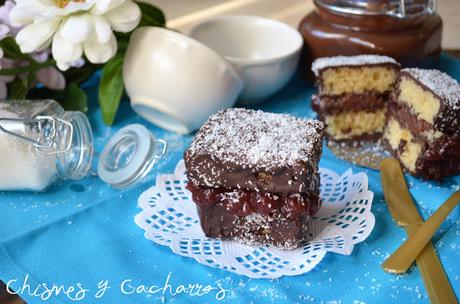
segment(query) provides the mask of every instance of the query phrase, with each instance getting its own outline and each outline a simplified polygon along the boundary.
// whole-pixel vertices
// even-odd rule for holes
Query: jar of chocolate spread
[[[404,66],[417,66],[434,67],[437,63],[441,48],[442,20],[436,12],[436,0],[314,0],[316,8],[304,18],[298,27],[305,40],[303,68],[310,69],[312,61],[320,57],[342,55],[375,54],[386,55],[394,58]]]

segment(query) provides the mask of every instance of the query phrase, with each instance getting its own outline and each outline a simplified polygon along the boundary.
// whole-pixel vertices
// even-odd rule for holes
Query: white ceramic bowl
[[[135,112],[147,120],[163,128],[183,134],[190,133],[197,129],[213,114],[222,109],[232,107],[243,88],[243,83],[240,76],[228,62],[208,47],[186,36],[173,31],[155,27],[143,27],[138,29],[132,34],[123,67],[123,77],[126,90],[131,99],[131,105]]]
[[[204,22],[191,29],[190,36],[213,49],[233,64],[242,76],[246,84],[240,99],[246,104],[266,98],[283,88],[295,73],[303,44],[303,38],[297,30],[281,22],[256,16],[235,15],[218,17]]]

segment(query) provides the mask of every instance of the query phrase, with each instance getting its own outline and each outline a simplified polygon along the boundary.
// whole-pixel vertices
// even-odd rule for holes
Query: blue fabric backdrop
[[[175,255],[167,248],[153,244],[143,237],[143,231],[134,224],[134,215],[138,213],[137,200],[140,194],[153,184],[157,174],[171,172],[193,137],[176,135],[162,130],[143,121],[130,110],[128,103],[122,103],[115,127],[104,127],[96,107],[97,90],[96,86],[87,86],[92,105],[89,115],[95,132],[96,150],[100,151],[109,137],[126,124],[142,123],[152,130],[155,135],[168,141],[169,151],[146,180],[133,188],[123,191],[115,191],[93,176],[77,182],[59,182],[46,193],[0,193],[0,279],[11,284],[30,303],[40,303],[50,295],[49,303],[67,303],[79,298],[81,303],[155,303],[160,302],[191,303],[215,303],[223,296],[222,302],[239,303],[321,302],[340,303],[385,303],[392,302],[419,303],[428,301],[418,270],[414,268],[407,275],[397,276],[384,273],[379,265],[405,239],[405,232],[394,224],[384,203],[378,172],[354,166],[337,158],[326,148],[320,165],[342,173],[351,167],[354,172],[364,171],[368,174],[370,188],[375,194],[373,209],[376,219],[376,226],[368,239],[356,247],[350,257],[329,253],[314,270],[304,275],[273,280],[255,280],[203,266],[193,260]],[[435,245],[455,291],[460,296],[460,216],[458,208],[435,236]],[[290,113],[302,117],[314,117],[309,104],[313,89],[296,76],[284,90],[259,107],[266,111]],[[459,177],[451,178],[440,184],[425,182],[408,176],[412,192],[424,217],[428,216],[451,193],[458,188]],[[443,54],[441,68],[460,80],[460,62]],[[50,293],[49,288],[54,284],[61,288]]]

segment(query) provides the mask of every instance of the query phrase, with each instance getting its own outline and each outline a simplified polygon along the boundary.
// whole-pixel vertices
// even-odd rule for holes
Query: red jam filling
[[[285,215],[289,218],[295,218],[301,215],[314,215],[320,208],[321,202],[318,196],[314,194],[278,194],[258,192],[238,189],[212,188],[197,186],[189,182],[186,187],[192,194],[193,201],[201,208],[208,208],[220,203],[232,214],[238,216],[246,216],[252,213],[258,213],[264,215],[272,215],[275,213],[281,213]]]

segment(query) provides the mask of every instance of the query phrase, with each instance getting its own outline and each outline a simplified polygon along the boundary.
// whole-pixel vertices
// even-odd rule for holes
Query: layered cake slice
[[[430,179],[440,179],[447,176],[455,175],[460,173],[460,85],[456,80],[441,71],[411,68],[401,70],[396,87],[389,104],[386,127],[384,133],[384,140],[392,152],[400,161],[407,170],[414,175]]]
[[[298,247],[307,237],[307,221],[310,215],[316,213],[320,206],[318,164],[322,150],[323,132],[323,124],[316,120],[305,120],[284,114],[276,114],[244,109],[228,109],[220,112],[209,119],[198,132],[191,145],[185,153],[185,163],[189,182],[188,187],[197,206],[202,228],[206,236],[234,240],[250,244],[268,244],[287,249]]]
[[[326,125],[326,131],[328,138],[335,140],[377,139],[381,136],[384,126],[387,100],[396,80],[400,66],[395,60],[387,56],[371,55],[359,55],[357,56],[341,56],[320,58],[313,62],[312,69],[317,78],[317,83],[319,90],[318,94],[313,96],[312,105],[318,116]]]

